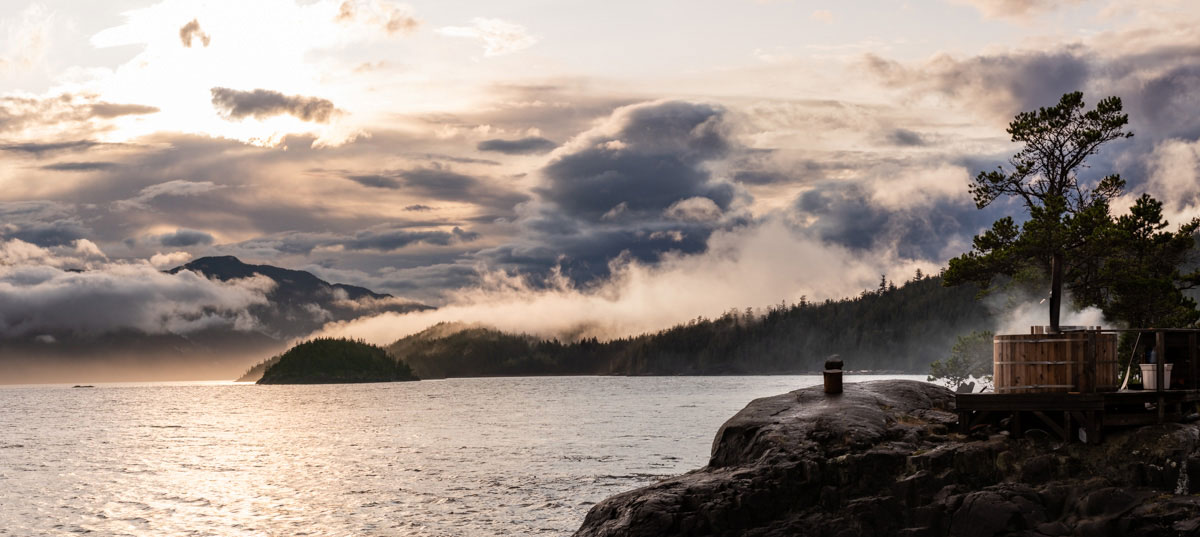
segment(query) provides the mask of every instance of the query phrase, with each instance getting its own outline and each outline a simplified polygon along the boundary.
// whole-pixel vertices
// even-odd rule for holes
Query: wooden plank
[[[1098,357],[1097,354],[1097,332],[1089,330],[1086,336],[1085,349],[1083,359],[1083,376],[1080,388],[1080,391],[1090,393],[1096,391],[1096,369]]]

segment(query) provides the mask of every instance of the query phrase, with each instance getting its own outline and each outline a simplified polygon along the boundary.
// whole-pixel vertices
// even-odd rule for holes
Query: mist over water
[[[902,282],[919,268],[928,272],[935,267],[929,263],[901,257],[892,249],[886,248],[864,253],[799,235],[781,218],[772,218],[760,225],[718,232],[709,239],[705,253],[692,255],[670,254],[654,266],[623,258],[611,262],[612,276],[592,286],[577,286],[563,278],[553,279],[544,287],[533,287],[522,279],[499,272],[488,273],[482,285],[455,291],[449,302],[437,309],[403,314],[389,313],[326,325],[317,335],[360,338],[382,346],[441,322],[478,324],[510,332],[565,339],[591,337],[610,339],[657,331],[701,316],[714,318],[729,310],[750,307],[760,309],[783,302],[793,303],[804,297],[811,301],[849,297],[876,286],[882,273]]]
[[[0,535],[218,535],[427,536],[569,534],[575,530],[591,505],[607,496],[705,465],[717,427],[751,400],[819,383],[815,376],[769,377],[575,377],[462,379],[367,385],[267,386],[223,384],[145,385],[102,385],[91,390],[54,386],[0,387]]]

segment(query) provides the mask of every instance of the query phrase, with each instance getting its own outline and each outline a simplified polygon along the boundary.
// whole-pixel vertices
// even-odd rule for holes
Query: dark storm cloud
[[[102,103],[104,102],[91,105],[91,112],[93,116],[103,118],[111,118],[129,115],[142,115],[156,113],[160,111],[158,107],[134,104],[128,104]]]
[[[479,232],[464,230],[457,226],[448,231],[440,229],[419,229],[378,226],[374,228],[349,234],[297,232],[279,233],[252,239],[220,248],[236,255],[246,255],[264,257],[273,257],[279,254],[296,255],[310,255],[315,249],[336,247],[346,251],[394,252],[420,244],[447,247],[473,242],[480,237]]]
[[[237,119],[252,117],[259,119],[288,114],[304,121],[327,123],[336,110],[332,102],[322,98],[292,95],[285,95],[279,92],[265,89],[256,89],[252,91],[243,91],[220,87],[213,87],[211,91],[213,106],[228,118]]]
[[[398,250],[417,243],[422,243],[437,246],[448,246],[453,243],[470,242],[475,240],[479,237],[479,233],[469,232],[456,227],[449,232],[439,230],[427,231],[392,230],[382,231],[366,231],[358,233],[353,238],[340,243],[346,248],[352,250],[367,250],[390,251]]]
[[[172,233],[164,234],[153,237],[154,240],[163,246],[168,247],[188,247],[200,245],[211,245],[214,241],[214,237],[209,233],[203,231],[188,229],[179,229]]]
[[[111,162],[93,162],[83,161],[81,162],[60,162],[42,166],[41,169],[56,171],[62,171],[81,172],[109,170],[117,166]]]
[[[18,239],[39,246],[48,247],[68,245],[79,239],[87,238],[91,231],[75,219],[64,219],[50,222],[33,222],[13,225],[11,224],[0,227],[5,238]]]
[[[523,206],[518,223],[522,232],[512,242],[480,251],[476,258],[521,273],[546,276],[557,270],[579,284],[608,276],[611,261],[617,257],[651,263],[659,261],[666,252],[695,253],[703,251],[713,230],[745,222],[728,214],[738,193],[734,184],[714,178],[706,166],[745,150],[729,138],[724,109],[715,105],[673,101],[648,103],[618,109],[597,127],[576,137],[563,152],[541,170],[542,185],[534,190],[539,198]]]
[[[913,131],[901,128],[896,128],[887,133],[886,138],[890,143],[900,146],[919,146],[926,145],[926,142],[921,134]]]
[[[376,188],[395,189],[401,187],[400,182],[394,178],[381,175],[351,175],[346,178],[364,186]]]
[[[527,137],[513,140],[497,139],[491,139],[482,141],[477,144],[477,149],[481,151],[490,151],[513,155],[540,154],[547,153],[557,147],[556,143],[548,139],[540,137]]]
[[[472,287],[478,285],[481,278],[478,268],[474,265],[455,263],[435,263],[421,266],[402,268],[387,271],[378,277],[361,283],[369,284],[369,288],[376,290],[385,290],[396,294],[432,302],[439,301],[445,291]]]
[[[409,205],[404,208],[405,211],[428,211],[432,210],[432,207],[426,205],[420,204],[412,204],[414,205]]]
[[[805,223],[801,227],[824,241],[857,250],[866,251],[895,246],[899,255],[906,258],[940,260],[947,245],[955,239],[968,238],[1010,209],[1002,202],[982,211],[964,200],[939,200],[928,206],[899,209],[884,207],[872,201],[872,195],[855,183],[832,181],[818,184],[798,197],[793,208]]]
[[[1172,136],[1193,139],[1200,137],[1200,78],[1200,65],[1183,65],[1140,81],[1141,87],[1126,104],[1132,109],[1131,120],[1135,126],[1144,125],[1154,130],[1162,137]]]
[[[502,163],[494,160],[465,157],[442,154],[434,153],[425,153],[423,154],[415,154],[411,157],[434,162],[441,161],[462,164],[479,164],[491,166],[497,166]]]
[[[76,240],[88,237],[92,232],[77,213],[77,208],[70,204],[51,201],[18,201],[14,202],[0,202],[0,239],[19,239],[39,246],[48,247],[68,245]]]
[[[205,47],[209,46],[211,39],[210,35],[203,32],[197,19],[194,19],[181,27],[179,31],[180,38],[184,47],[191,48],[196,39]]]
[[[400,171],[388,171],[372,174],[349,174],[344,178],[370,188],[402,191],[419,197],[468,203],[510,212],[514,206],[529,199],[528,195],[502,187],[493,179],[484,179],[450,170],[440,165]],[[415,204],[429,210],[421,204]]]
[[[731,145],[722,131],[723,109],[712,105],[681,102],[666,102],[626,109],[616,132],[590,138],[584,145],[557,158],[542,170],[547,183],[537,191],[545,199],[554,203],[571,215],[595,221],[614,211],[642,215],[660,213],[677,201],[694,197],[707,197],[724,210],[735,197],[731,184],[714,181],[704,164],[727,155]]]
[[[657,263],[665,252],[691,254],[704,252],[712,227],[693,225],[673,226],[657,225],[658,231],[651,231],[649,226],[643,229],[586,229],[578,233],[539,237],[535,239],[515,242],[483,250],[476,255],[495,266],[518,270],[520,273],[536,277],[531,280],[536,286],[537,277],[547,277],[556,271],[578,283],[592,282],[610,275],[610,264],[613,259],[620,258],[647,263]]]
[[[100,144],[96,142],[85,140],[77,140],[79,141],[57,142],[48,142],[40,143],[34,142],[0,145],[0,150],[21,153],[31,154],[37,156],[41,156],[46,153],[51,153],[73,151],[85,150]]]
[[[528,195],[487,182],[475,177],[435,167],[436,168],[422,168],[401,172],[399,176],[406,190],[420,196],[442,200],[474,203],[480,205],[510,210],[517,204],[529,199]]]

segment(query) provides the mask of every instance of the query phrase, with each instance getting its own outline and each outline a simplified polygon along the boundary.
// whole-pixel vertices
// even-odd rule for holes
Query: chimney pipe
[[[841,394],[843,391],[843,384],[842,380],[843,374],[843,362],[838,355],[832,355],[825,361],[824,376],[824,392],[827,394]]]

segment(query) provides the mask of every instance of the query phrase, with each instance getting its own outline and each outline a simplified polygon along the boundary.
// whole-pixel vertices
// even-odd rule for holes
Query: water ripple
[[[226,536],[297,535],[342,536],[426,536],[570,534],[590,507],[604,497],[704,465],[715,428],[752,399],[816,383],[817,377],[578,377],[465,379],[388,384],[319,386],[189,385],[99,385],[93,390],[46,387],[0,387],[0,532],[0,536],[100,534]]]

